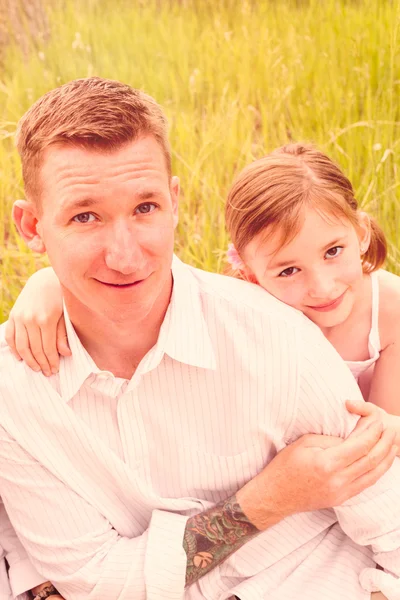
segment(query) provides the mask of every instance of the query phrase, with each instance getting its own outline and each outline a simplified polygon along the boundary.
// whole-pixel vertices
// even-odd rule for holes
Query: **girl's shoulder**
[[[382,349],[392,343],[396,336],[397,340],[400,333],[400,277],[381,268],[377,273],[379,284],[379,330]]]

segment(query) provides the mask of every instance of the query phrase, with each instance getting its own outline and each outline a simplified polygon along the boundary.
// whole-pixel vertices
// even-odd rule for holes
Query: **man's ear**
[[[371,238],[371,226],[370,219],[367,213],[361,211],[358,216],[359,221],[357,230],[359,240],[360,248],[360,254],[362,255],[366,253],[369,247]]]
[[[18,200],[13,203],[12,216],[15,224],[20,234],[31,250],[40,253],[44,253],[46,250],[43,240],[37,230],[38,221],[37,217],[36,208],[33,203],[23,200]]]
[[[180,183],[180,179],[176,176],[172,176],[170,186],[171,197],[173,209],[173,217],[174,227],[176,227],[178,223],[179,219],[178,207],[179,205]]]

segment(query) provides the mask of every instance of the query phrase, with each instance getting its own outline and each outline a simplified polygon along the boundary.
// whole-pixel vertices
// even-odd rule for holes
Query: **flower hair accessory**
[[[228,246],[227,254],[226,252],[227,261],[234,269],[238,270],[243,269],[244,265],[244,264],[235,247],[233,243],[230,243]]]

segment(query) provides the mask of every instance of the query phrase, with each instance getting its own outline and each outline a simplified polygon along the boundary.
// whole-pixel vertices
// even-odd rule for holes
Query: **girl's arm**
[[[393,415],[400,416],[400,326],[393,322],[393,330],[390,343],[382,350],[379,358],[376,363],[372,378],[370,391],[368,400],[383,409],[388,413]]]
[[[385,427],[396,433],[395,444],[399,446],[400,438],[400,278],[386,271],[382,271],[379,278],[380,292],[379,331],[382,344],[382,349],[378,360],[375,364],[372,375],[367,371],[364,379],[367,403],[357,403],[357,407],[352,403],[348,403],[348,410],[362,416],[373,414],[381,419]],[[364,391],[362,386],[363,380],[360,387]]]
[[[370,391],[368,398],[369,402],[386,412],[384,419],[388,427],[394,429],[396,433],[396,438],[395,443],[398,444],[400,440],[400,328],[397,323],[393,323],[392,335],[390,343],[383,349],[377,362],[373,373]]]
[[[400,416],[400,277],[383,270],[379,274],[379,333],[382,349],[378,360],[375,365],[370,381],[368,401],[383,409],[390,415]]]
[[[31,276],[18,298],[10,314],[6,329],[6,340],[17,359],[24,360],[34,371],[41,371],[48,376],[58,371],[59,363],[59,355],[67,356],[71,354],[68,344],[63,315],[62,294],[60,284],[52,268],[45,268]]]

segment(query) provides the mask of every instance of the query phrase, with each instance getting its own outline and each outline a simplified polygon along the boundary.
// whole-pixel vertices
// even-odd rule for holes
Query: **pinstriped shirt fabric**
[[[31,589],[42,583],[46,580],[36,572],[31,564],[27,554],[21,543],[17,537],[7,515],[2,502],[0,500],[0,600],[28,600],[29,596],[26,592]],[[6,567],[5,559],[7,559],[8,567],[8,571]]]
[[[350,371],[314,324],[254,285],[190,268],[175,258],[173,264],[174,290],[156,346],[145,356],[130,381],[119,379],[106,371],[100,371],[85,351],[67,318],[68,336],[74,356],[62,359],[59,374],[48,379],[15,360],[3,342],[0,353],[0,492],[12,522],[38,571],[54,583],[69,600],[205,600],[225,600],[237,594],[242,600],[292,600],[300,593],[309,600],[366,599],[378,588],[391,600],[400,598],[400,461],[375,485],[338,509],[299,514],[287,519],[259,535],[190,588],[184,590],[186,559],[181,543],[187,518],[231,495],[265,466],[282,447],[308,432],[347,436],[357,420],[344,409],[345,398],[362,398]],[[374,569],[377,561],[389,572]]]
[[[12,600],[13,596],[11,590],[7,571],[5,558],[4,557],[4,551],[0,549],[0,600]]]

